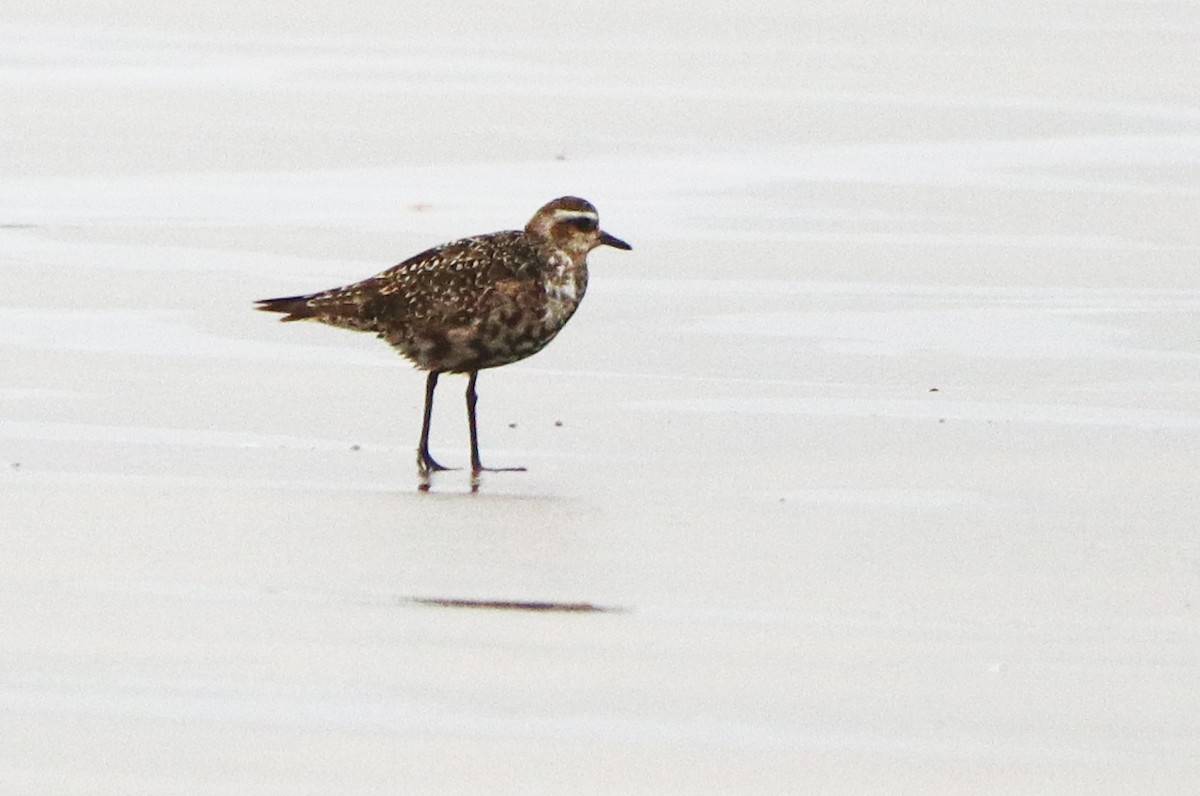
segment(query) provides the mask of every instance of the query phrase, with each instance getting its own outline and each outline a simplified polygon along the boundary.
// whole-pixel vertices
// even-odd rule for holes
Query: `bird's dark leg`
[[[428,491],[430,474],[435,471],[442,471],[450,469],[439,464],[432,458],[428,447],[432,413],[433,398],[439,374],[438,370],[430,372],[427,378],[422,430],[417,455],[418,472],[421,479],[421,491]]]
[[[482,466],[479,452],[476,417],[477,394],[475,389],[478,371],[472,371],[469,375],[466,397],[471,450],[471,461],[473,477],[484,471],[496,472],[501,471],[513,472],[520,471],[525,471],[525,467],[497,468],[486,468]]]
[[[476,383],[478,371],[470,371],[466,395],[466,402],[468,418],[472,472],[476,474],[482,470],[478,446],[476,411],[477,400]]]

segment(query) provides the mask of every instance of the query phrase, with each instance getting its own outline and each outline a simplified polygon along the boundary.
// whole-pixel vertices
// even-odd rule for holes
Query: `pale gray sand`
[[[132,0],[115,8],[63,3],[0,13],[0,545],[0,791],[8,793],[784,792],[877,793],[1193,793],[1200,784],[1200,504],[1196,474],[1200,442],[1199,9],[1192,4],[767,4],[698,10],[684,4],[435,8],[395,3],[302,12],[267,2],[169,7]],[[586,196],[634,253],[596,252],[590,294],[561,338],[534,359],[480,377],[484,458],[531,471],[490,477],[473,497],[460,471],[418,495],[413,464],[423,380],[376,339],[253,313],[253,299],[351,282],[450,237],[520,225],[541,202],[566,192]],[[446,379],[439,397],[434,450],[451,464],[467,461],[460,379]],[[423,606],[412,598],[591,603],[612,613],[542,613]]]

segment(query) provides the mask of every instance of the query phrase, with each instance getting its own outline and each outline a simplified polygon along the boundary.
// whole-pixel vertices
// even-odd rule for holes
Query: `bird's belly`
[[[537,353],[553,339],[574,313],[586,289],[586,275],[564,258],[541,282],[513,282],[498,287],[505,298],[468,322],[451,325],[425,324],[389,341],[420,368],[448,372],[464,372],[495,367],[515,362]]]
[[[530,313],[496,313],[463,325],[435,330],[427,328],[392,343],[400,352],[422,369],[450,372],[466,372],[496,367],[518,361],[538,352],[552,340],[561,326],[549,327],[542,322],[541,316]]]

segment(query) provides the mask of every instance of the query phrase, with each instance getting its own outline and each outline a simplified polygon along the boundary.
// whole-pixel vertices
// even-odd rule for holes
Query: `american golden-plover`
[[[560,197],[540,207],[522,231],[503,231],[461,239],[432,248],[361,282],[306,295],[260,300],[256,309],[284,313],[283,322],[310,319],[334,326],[375,333],[421,369],[427,371],[423,421],[417,456],[421,489],[428,489],[432,472],[449,469],[434,461],[428,449],[433,397],[440,373],[467,373],[466,401],[471,451],[472,487],[477,486],[479,473],[487,470],[480,461],[476,420],[476,381],[480,370],[502,366],[528,357],[546,347],[573,315],[584,295],[588,283],[587,254],[602,244],[629,251],[630,245],[600,229],[595,206],[577,197]]]

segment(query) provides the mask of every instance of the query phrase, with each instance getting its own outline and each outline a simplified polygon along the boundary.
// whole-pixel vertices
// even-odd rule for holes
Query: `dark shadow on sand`
[[[404,602],[425,606],[444,608],[458,608],[539,612],[588,613],[627,613],[628,609],[620,607],[602,606],[589,603],[575,602],[526,601],[412,597],[406,598]]]

